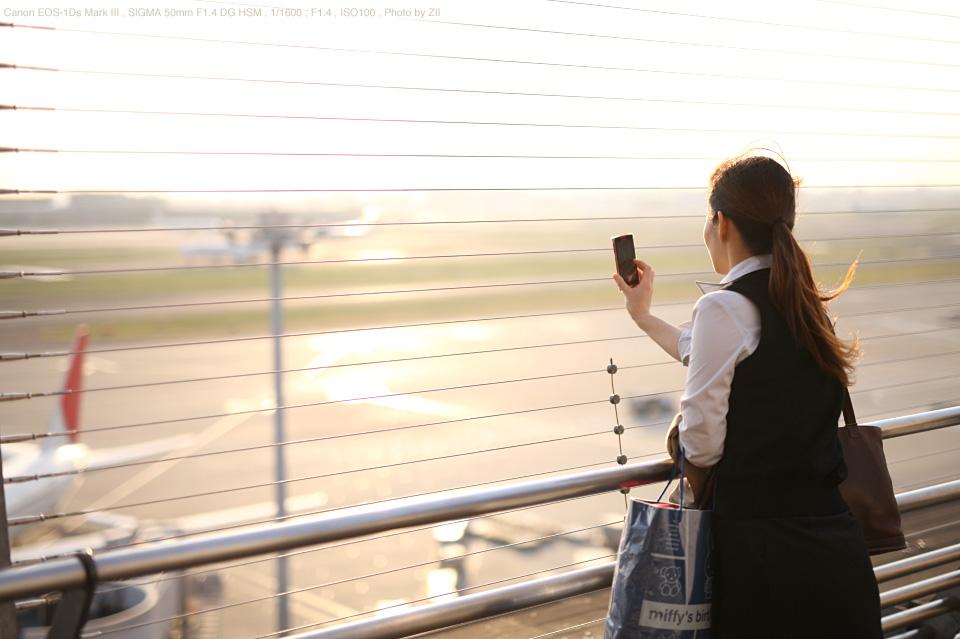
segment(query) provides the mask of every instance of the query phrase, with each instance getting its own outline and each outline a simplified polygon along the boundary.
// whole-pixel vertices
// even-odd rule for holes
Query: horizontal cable
[[[885,365],[893,363],[899,363],[947,356],[960,355],[960,351],[947,351],[921,355],[915,355],[907,357],[891,359],[880,361],[863,363],[858,365],[858,368],[881,365]]]
[[[197,341],[97,349],[90,349],[84,352],[97,354],[148,349],[206,345],[294,337],[306,337],[362,331],[420,327],[471,322],[517,319],[596,312],[620,311],[622,307],[608,307],[604,308],[522,315],[480,318],[376,327],[293,333],[276,336],[269,335]],[[842,317],[936,309],[950,307],[956,305],[954,304],[901,308],[843,314]],[[695,300],[655,305],[661,307],[692,304]],[[57,394],[63,394],[62,390],[39,394],[24,394],[25,398],[30,397]],[[14,359],[26,359],[38,355],[22,354],[14,354]],[[861,262],[861,265],[886,263],[894,260],[882,260],[874,262]],[[72,350],[50,354],[54,355],[67,355],[78,354]],[[877,288],[898,286],[900,284],[886,284],[869,287]],[[933,257],[935,258],[915,258],[922,260],[936,260],[949,258]],[[828,266],[845,265],[845,263],[819,265]],[[152,422],[144,425],[153,425],[158,422]],[[947,330],[951,329],[932,329],[930,330]],[[218,415],[210,417],[220,417],[224,415]]]
[[[320,331],[312,331],[279,335],[267,335],[194,341],[171,344],[160,344],[94,349],[88,349],[86,353],[101,353],[164,348],[176,346],[194,346],[282,338],[318,336],[324,335],[405,328],[413,328],[451,324],[545,317],[622,310],[622,306],[570,311],[557,311],[545,313],[541,313],[439,321],[433,322],[404,324],[385,326],[361,328],[339,329]],[[659,306],[677,305],[675,304],[660,304]],[[686,304],[692,302],[680,302],[679,304]]]
[[[29,393],[32,397],[82,394],[94,392],[127,390],[149,388],[176,384],[231,380],[251,377],[312,371],[370,365],[390,364],[404,362],[409,362],[451,357],[520,351],[533,349],[599,343],[630,339],[641,339],[641,334],[616,338],[606,338],[551,344],[535,345],[430,355],[373,361],[326,365],[271,371],[260,371],[249,373],[172,380],[105,387],[86,388],[50,393]],[[0,443],[15,443],[19,441],[42,439],[48,437],[63,436],[65,432],[18,436],[19,440],[9,437],[0,438]],[[675,363],[671,361],[654,362],[624,367],[620,369],[640,368]],[[83,434],[97,432],[98,429],[83,429]]]
[[[943,304],[910,307],[891,309],[845,313],[838,315],[843,318],[867,316],[884,314],[902,312],[911,312],[925,310],[936,310],[960,306],[960,303],[949,303]]]
[[[857,290],[868,290],[885,289],[906,286],[913,286],[947,284],[960,282],[959,278],[946,278],[942,279],[922,280],[917,281],[901,282],[888,283],[884,284],[864,285],[852,286]]]
[[[614,463],[614,459],[606,461],[531,474],[523,476],[431,490],[402,497],[394,497],[368,501],[321,510],[269,518],[264,520],[229,525],[196,532],[177,533],[164,538],[165,541],[184,538],[199,534],[214,533],[248,526],[254,524],[274,523],[302,517],[327,514],[359,507],[366,507],[384,504],[399,500],[417,498],[458,490],[463,490],[523,479]],[[357,540],[351,540],[329,546],[301,551],[305,553],[323,550],[365,541],[376,540],[378,536]],[[539,507],[545,504],[526,507],[471,518],[465,521]],[[665,450],[658,452],[635,456],[634,459],[641,459],[666,454]],[[152,541],[138,541],[120,547],[138,546],[150,543]],[[564,503],[581,499],[588,499],[590,496],[567,499],[554,503]],[[248,563],[255,563],[260,560],[252,560]],[[263,560],[275,559],[275,556]]]
[[[441,354],[386,360],[382,360],[283,370],[279,373],[290,373],[356,366],[388,364],[451,357],[486,354],[596,343],[643,338],[644,334],[629,336],[504,348]],[[81,392],[100,391],[113,391],[183,383],[227,380],[254,376],[273,375],[276,371],[264,371],[251,373],[167,381],[163,382],[85,389]],[[242,452],[285,445],[316,442],[345,437],[393,431],[452,422],[435,422],[426,424],[398,427],[380,430],[304,439],[278,444],[271,444],[205,454],[206,455]],[[949,351],[859,364],[862,367],[874,366],[947,356],[958,355],[960,351]],[[19,435],[0,437],[0,443],[7,444],[64,436],[64,432],[49,432],[39,434]],[[960,327],[946,327],[919,331],[912,331],[875,336],[860,341],[867,342],[876,340],[956,330]],[[144,424],[108,427],[83,430],[83,434],[144,426]],[[673,364],[669,361],[652,362],[620,368],[624,370]],[[596,403],[595,401],[549,408],[566,408]],[[207,419],[235,415],[231,414],[188,418],[191,419]],[[5,483],[16,483],[13,478],[8,478]],[[531,411],[520,411],[506,414],[516,414]],[[295,408],[301,406],[288,406],[283,409]],[[275,410],[269,408],[257,412]],[[503,414],[483,417],[503,416]],[[359,401],[357,400],[337,400],[341,401]],[[73,390],[70,394],[80,392]],[[45,476],[30,479],[40,479]],[[478,419],[474,417],[466,420]]]
[[[308,337],[355,332],[408,328],[418,328],[422,327],[476,322],[534,318],[586,313],[615,311],[623,311],[623,306],[571,311],[558,311],[546,313],[493,317],[406,324],[376,327],[343,329],[289,333],[281,335],[266,335],[172,343],[93,349],[89,349],[83,352],[90,354],[97,354],[174,347],[207,345],[250,341],[281,338]],[[667,304],[657,304],[656,307],[660,307],[689,304],[693,302],[680,302]]]
[[[552,406],[473,417],[465,417],[457,419],[406,426],[397,426],[374,430],[352,432],[339,435],[326,435],[319,437],[297,440],[289,443],[306,443],[323,441],[363,435],[371,435],[427,426],[434,426],[512,415],[516,415],[560,408],[567,408],[605,402],[606,400],[595,400],[574,404],[565,404],[561,406]],[[126,424],[118,426],[106,426],[99,428],[82,429],[84,434],[166,424],[171,424],[202,419],[213,419],[274,411],[276,408],[263,408],[239,413],[225,413],[218,415],[207,415],[199,417],[189,417],[157,422],[149,422],[137,424]],[[29,435],[16,435],[0,440],[4,444],[32,440],[35,436]],[[42,439],[46,437],[58,437],[74,434],[70,432],[62,433],[45,433],[41,435],[35,435],[36,439]],[[311,405],[284,406],[281,410],[292,408],[308,407]]]
[[[148,425],[164,423],[179,422],[235,416],[294,409],[392,398],[418,394],[456,390],[463,390],[504,384],[537,381],[604,372],[603,368],[594,370],[555,374],[536,377],[478,383],[474,384],[415,390],[406,392],[391,393],[346,399],[331,400],[276,407],[263,408],[216,415],[197,416],[176,420],[154,422]],[[10,477],[4,478],[4,483],[8,484],[47,478],[87,473],[102,470],[158,463],[154,461],[136,462],[89,469],[82,469],[57,473],[19,477]],[[169,458],[161,461],[172,461],[179,458]],[[205,456],[213,453],[207,453],[199,456]],[[98,429],[101,431],[109,429]],[[620,367],[624,369],[629,367]]]
[[[51,473],[26,476],[7,477],[3,479],[3,484],[12,484],[49,478],[71,476],[106,470],[135,467],[173,461],[177,461],[270,448],[286,445],[337,438],[337,436],[328,436],[320,438],[281,443],[267,444],[238,449],[233,449],[166,458],[159,460],[140,461]],[[455,387],[416,390],[403,393],[393,393],[365,398],[338,400],[282,407],[285,410],[296,408],[354,402],[375,399],[398,397],[426,393],[453,390],[459,390],[511,383],[527,382],[605,372],[599,370],[556,374],[538,377],[482,383]],[[664,391],[642,395],[637,397],[654,396],[679,391]],[[647,363],[642,365],[620,367],[620,370],[647,367]],[[260,409],[254,412],[272,411],[277,409]]]
[[[397,91],[422,91],[448,93],[558,98],[565,99],[611,100],[616,101],[714,106],[728,106],[773,109],[782,109],[915,115],[956,116],[960,114],[955,112],[921,111],[855,108],[851,107],[723,102],[696,100],[679,100],[660,98],[647,98],[624,96],[611,96],[543,93],[414,86],[352,84],[299,80],[279,80],[263,78],[249,78],[163,74],[52,68],[8,65],[9,68],[33,71],[152,78],[276,84],[354,88]],[[944,66],[960,66],[960,65],[940,65]]]
[[[535,636],[529,639],[541,639],[558,634],[570,632],[570,631],[579,629],[596,624],[605,622],[607,618],[603,617],[598,619],[568,627],[560,630],[553,631]],[[584,638],[589,635],[584,634]]]
[[[702,157],[605,156],[571,156],[516,154],[511,155],[497,154],[388,153],[305,152],[249,151],[184,151],[154,150],[103,150],[55,149],[29,149],[6,147],[0,147],[0,152],[23,153],[36,153],[110,155],[174,155],[197,156],[219,155],[226,156],[257,156],[387,158],[460,159],[532,159],[555,160],[618,160],[641,161],[702,161],[721,162],[724,158],[718,156]],[[879,163],[958,163],[960,159],[948,158],[792,158],[796,162]]]
[[[585,278],[566,280],[502,283],[416,289],[388,290],[361,292],[337,293],[266,298],[196,302],[169,304],[89,309],[66,309],[62,314],[75,314],[167,309],[214,306],[234,304],[276,302],[281,301],[295,301],[363,297],[378,295],[405,294],[491,289],[524,286],[539,286],[565,284],[575,284],[610,281],[610,276],[600,278]]]
[[[209,492],[186,495],[143,502],[138,502],[104,508],[59,513],[48,515],[43,514],[9,519],[8,526],[23,525],[56,519],[89,515],[94,513],[166,503],[201,497],[207,497],[260,488],[326,478],[376,470],[380,470],[426,462],[440,461],[453,458],[525,447],[609,434],[610,430],[597,433],[589,433],[512,445],[407,461],[392,464],[362,468],[303,477],[286,479],[265,484],[236,487]],[[170,461],[176,461],[269,448],[303,442],[286,442],[282,444],[266,445],[172,458],[166,458],[152,462],[141,462],[94,469],[101,470],[131,466],[141,466]],[[39,476],[36,478],[57,477],[81,474],[80,471]],[[666,422],[629,427],[624,430],[632,430],[668,424]],[[677,390],[631,397],[634,398],[661,395],[681,392]],[[12,478],[14,484],[32,478]],[[600,401],[582,403],[582,405],[604,403]],[[550,407],[553,409],[565,407]]]
[[[123,233],[135,233],[203,231],[269,230],[284,229],[314,229],[339,228],[363,226],[372,228],[385,227],[412,227],[449,225],[550,223],[641,220],[685,219],[704,218],[703,214],[695,215],[661,215],[655,216],[643,215],[594,217],[560,218],[536,218],[469,220],[396,221],[392,222],[370,222],[352,221],[329,223],[310,223],[259,225],[209,226],[175,227],[151,227],[99,229],[27,230],[0,230],[0,237],[38,234],[49,235],[56,234],[61,235]],[[926,212],[932,209],[922,209],[907,211],[876,211],[880,213],[899,212]],[[933,210],[953,211],[960,210],[955,208]]]
[[[925,329],[916,331],[910,331],[897,333],[893,333],[867,337],[860,340],[862,342],[869,342],[877,340],[901,337],[921,335],[925,335],[929,333],[936,333],[956,330],[960,329],[960,326],[952,326],[946,327]]]
[[[616,557],[616,553],[586,560],[540,570],[517,576],[455,590],[447,593],[425,597],[382,607],[370,611],[353,614],[326,621],[313,623],[302,626],[263,635],[255,639],[267,639],[290,632],[299,631],[318,626],[333,623],[339,623],[352,618],[373,614],[381,614],[385,611],[398,608],[425,601],[454,594],[461,593],[502,583],[530,577],[539,574],[550,572],[605,559]]]
[[[705,188],[701,186],[625,186],[585,187],[558,186],[552,187],[535,186],[527,187],[430,187],[398,188],[280,189],[81,189],[64,190],[44,189],[0,189],[0,196],[35,195],[91,195],[186,194],[269,193],[408,193],[445,192],[543,192],[566,191],[574,192],[593,191],[605,192],[610,191],[701,191]],[[960,188],[960,184],[916,184],[809,185],[804,188],[808,190],[831,189],[891,189]]]
[[[861,8],[880,10],[901,12],[940,17],[960,19],[960,16],[954,15],[944,14],[899,8],[887,7],[881,7],[841,1],[837,0],[813,0],[811,1],[850,6]]]
[[[933,402],[929,401],[909,406],[904,406],[894,409],[888,409],[860,415],[861,418],[865,418],[876,417],[882,415],[889,415],[893,413],[899,413],[906,410],[913,410],[921,408],[929,408]],[[952,405],[960,405],[960,398],[953,398],[955,399],[946,400],[946,403]]]
[[[960,210],[956,207],[948,207],[946,208],[926,208],[904,209],[885,209],[863,210],[844,210],[810,211],[798,211],[800,217],[815,215],[843,215],[850,214],[854,215],[869,214],[909,213],[938,212],[950,212]],[[801,190],[805,187],[800,186]]]
[[[150,581],[154,583],[184,577],[190,577],[217,571],[243,567],[255,564],[273,561],[281,557],[287,558],[339,548],[354,544],[380,540],[409,533],[426,531],[436,528],[439,524],[430,524],[424,526],[373,535],[359,539],[352,539],[310,548],[292,550],[274,555],[252,559],[246,558],[240,561],[214,567],[186,572],[170,577],[160,578]],[[430,495],[452,490],[461,490],[512,481],[611,464],[611,460],[607,459],[599,462],[516,477],[451,488],[445,488],[402,498],[391,498],[373,502],[367,502],[324,510],[313,511],[271,518],[266,520],[230,525],[226,527],[204,530],[203,533],[218,532],[245,526],[272,523],[294,518],[319,515],[355,507],[388,502],[395,499],[406,499]],[[452,521],[446,523],[460,523],[538,508],[544,505],[526,506],[495,513],[488,514]],[[38,558],[13,562],[14,565],[27,565],[41,563],[64,557],[76,556],[73,552],[61,555],[42,556]],[[161,540],[144,540],[111,546],[111,550],[140,546]],[[200,532],[181,532],[162,539],[164,541],[192,536]],[[590,498],[590,496],[567,499],[559,503]]]
[[[952,472],[946,474],[940,475],[936,477],[930,478],[917,482],[910,483],[902,487],[907,490],[921,487],[932,486],[941,483],[945,480],[952,480],[958,477],[958,472]],[[960,524],[958,521],[952,521],[944,525],[944,527]]]
[[[196,498],[209,497],[296,483],[377,470],[381,470],[420,463],[439,461],[472,455],[520,448],[575,439],[605,435],[609,435],[611,431],[605,431],[598,433],[590,433],[474,451],[383,465],[287,479],[253,485],[235,487],[200,493],[113,506],[110,507],[14,518],[8,521],[9,527],[59,519],[78,517],[85,517],[92,514],[130,508],[135,508]],[[260,521],[254,523],[268,523],[295,517],[301,517],[311,514],[321,514],[352,507],[351,505],[308,513],[291,515]],[[405,497],[417,497],[452,490],[448,487],[439,490]],[[372,503],[388,502],[398,498],[391,498]],[[185,537],[197,533],[186,533]],[[508,480],[497,480],[493,483]],[[643,457],[659,454],[654,453]],[[231,528],[238,526],[227,526]]]
[[[584,253],[608,252],[612,249],[608,246],[601,248],[586,248],[490,253],[454,254],[353,258],[326,260],[304,260],[231,264],[188,265],[184,266],[85,270],[25,272],[14,272],[10,271],[0,272],[0,279],[11,279],[17,277],[42,277],[46,276],[122,274],[150,272],[163,272],[191,270],[209,270],[275,266],[289,266],[389,262],[405,262],[423,260],[498,257],[519,257]],[[702,242],[689,244],[636,246],[636,250],[703,248]],[[944,234],[931,234],[937,236]]]
[[[282,43],[246,42],[166,35],[106,32],[74,29],[57,29],[97,35],[110,35],[126,37],[183,40],[236,45],[277,47],[375,55],[394,56],[490,63],[526,65],[595,70],[658,74],[771,82],[779,82],[865,88],[875,88],[914,91],[956,92],[956,89],[872,84],[862,84],[847,82],[812,80],[759,76],[743,76],[727,74],[713,74],[698,72],[578,64],[528,60],[503,59],[405,52],[340,48]],[[0,64],[0,68],[35,70],[39,71],[52,70],[47,68]],[[667,44],[695,46],[713,46],[721,48],[740,49],[739,47],[728,47],[695,43],[661,42]],[[893,61],[911,64],[931,64],[935,66],[958,66],[946,64],[902,61]],[[11,25],[13,27],[34,28],[28,25]],[[172,77],[148,74],[148,77]],[[647,42],[662,43],[654,39]],[[86,71],[79,70],[70,72],[82,73]],[[470,26],[486,26],[482,25],[465,25]],[[874,60],[886,62],[890,60]]]
[[[942,530],[957,526],[960,526],[960,521],[956,520],[952,520],[944,524],[941,524],[922,529],[911,531],[904,531],[905,537],[909,539],[925,534]],[[913,483],[905,488],[910,488],[923,485],[922,483]]]
[[[259,336],[243,338],[233,338],[221,340],[207,340],[207,341],[120,348],[92,350],[86,352],[95,353],[112,352],[126,350],[136,350],[146,348],[153,348],[198,345],[238,341],[245,341],[257,339],[274,339],[280,337],[291,337],[320,335],[334,333],[350,332],[360,330],[376,330],[374,329],[345,329],[343,330],[290,334],[278,336]],[[74,391],[48,391],[36,393],[12,393],[3,395],[3,399],[28,399],[36,397],[53,396],[98,390],[115,390],[126,387],[113,387],[101,389],[89,389]],[[937,305],[890,309],[843,314],[839,317],[850,317],[880,314],[955,307],[957,304]],[[928,329],[923,331],[893,334],[885,336],[876,336],[869,339],[882,339],[888,337],[902,336],[947,330],[954,330],[950,327],[939,329]],[[127,388],[176,383],[180,381],[204,381],[218,379],[214,377],[205,379],[189,380],[175,380],[127,387]],[[112,427],[96,430],[111,430],[117,428],[137,427],[171,422],[151,422],[144,424],[129,425],[122,427]],[[487,318],[468,320],[459,320],[450,323],[462,321],[483,321],[497,319],[511,319],[530,316],[512,316],[514,317]],[[575,311],[575,313],[586,312],[600,312],[621,309],[618,307],[611,308]],[[50,435],[39,435],[19,436],[19,441],[32,440]],[[656,305],[660,307],[692,304],[693,300],[674,303]],[[214,415],[173,421],[186,421],[194,419],[202,419],[228,416],[224,415]],[[26,359],[32,355],[26,354],[12,354],[11,359]],[[868,288],[880,288],[900,286],[906,284],[887,284],[878,285]],[[398,328],[422,325],[413,325],[384,327],[380,330],[388,328]],[[54,355],[71,354],[70,351],[47,354]],[[493,352],[512,349],[496,349],[491,351],[481,351],[477,352]],[[310,370],[308,369],[293,369],[289,371],[279,371],[283,372],[293,372],[297,370]],[[259,412],[275,409],[271,408],[248,412]],[[442,356],[443,355],[423,357],[423,359]],[[583,343],[603,340],[589,340]],[[268,371],[261,374],[272,373],[276,371]],[[515,350],[521,350],[527,347],[520,347]],[[385,361],[369,363],[388,363]],[[397,361],[405,361],[409,358],[405,358]],[[951,282],[954,280],[944,280],[944,282]],[[235,377],[242,377],[248,375],[238,375]],[[436,323],[429,323],[423,325],[432,325]],[[628,339],[625,337],[613,339]],[[571,313],[569,312],[562,312],[558,314]],[[550,345],[543,345],[538,347],[544,347]],[[861,264],[868,264],[868,261]],[[351,364],[358,365],[363,363]]]
[[[941,63],[926,61],[890,59],[799,51],[757,48],[731,45],[722,45],[697,42],[689,42],[662,40],[616,35],[557,31],[541,29],[469,23],[435,20],[417,19],[419,23],[439,24],[483,29],[502,30],[579,37],[628,41],[719,49],[763,53],[769,53],[862,61],[944,67],[960,67],[960,64]]]
[[[785,130],[781,131],[660,127],[646,127],[623,125],[577,124],[565,123],[468,121],[464,120],[431,120],[388,118],[367,118],[299,115],[197,112],[181,111],[152,111],[121,109],[102,109],[62,107],[41,107],[10,105],[6,109],[14,111],[72,112],[83,113],[206,117],[257,118],[349,122],[365,122],[413,124],[488,126],[570,128],[678,132],[723,133],[777,135],[864,137],[922,139],[960,139],[958,135],[875,133],[804,131]],[[919,88],[915,90],[960,92],[960,89],[923,89]],[[844,86],[859,86],[845,83]]]
[[[948,44],[960,44],[960,42],[951,40],[944,40],[902,35],[848,30],[825,27],[768,22],[738,18],[682,13],[631,7],[617,6],[572,0],[546,0],[550,2],[611,9],[635,11],[647,13],[680,17],[722,21],[756,25],[836,33],[877,37],[941,43]]]
[[[236,264],[215,264],[113,269],[25,271],[0,271],[0,279],[36,277],[61,277],[65,275],[96,275],[231,269],[273,266],[294,266],[384,262],[408,262],[412,261],[461,258],[518,257],[591,253],[605,253],[611,250],[609,246],[604,247],[480,253],[399,256],[321,260],[302,260],[267,262],[248,262]],[[897,240],[908,238],[943,237],[960,235],[960,231],[944,232],[914,233],[891,235],[836,236],[826,237],[797,237],[799,243],[838,241]],[[654,250],[703,248],[703,242],[679,244],[637,245],[636,250]],[[291,228],[286,225],[266,227],[221,227],[206,230],[238,230],[247,228],[280,229]],[[669,216],[669,219],[703,218],[703,215],[690,216]],[[312,225],[297,225],[293,228],[311,228]],[[366,226],[358,222],[353,225]],[[300,298],[281,298],[286,299],[304,299]]]
[[[960,376],[960,374],[953,374],[951,375],[941,376],[919,380],[903,381],[893,384],[860,389],[850,392],[851,395],[855,394],[900,388],[904,386],[921,384],[956,379]]]
[[[263,639],[315,626],[342,621],[346,619],[373,614],[378,614],[384,611],[407,606],[411,604],[456,594],[501,583],[527,578],[535,575],[571,567],[617,556],[613,554],[599,557],[530,573],[483,584],[463,588],[440,594],[434,595],[397,604],[388,605],[378,609],[365,612],[361,612],[331,620],[315,623],[297,628],[286,629],[257,638]],[[129,630],[140,628],[171,620],[186,618],[198,613],[186,613],[162,620],[145,622],[113,629],[83,633],[79,635],[82,639],[91,639]],[[208,609],[207,612],[244,605],[269,601],[290,594],[295,594],[307,589],[302,589],[284,593],[278,593],[234,604]]]
[[[196,576],[208,573],[245,567],[260,563],[271,562],[279,558],[289,558],[326,551],[360,543],[374,542],[410,533],[427,531],[437,528],[439,524],[431,524],[423,526],[384,533],[358,539],[352,539],[310,548],[292,550],[269,556],[243,560],[211,568],[187,571],[174,576],[160,577],[147,583],[157,583],[170,580]],[[462,490],[554,474],[612,464],[608,458],[603,461],[515,477],[490,481],[416,495],[412,495],[404,498],[420,497],[448,490]],[[464,523],[530,510],[544,506],[542,505],[520,507],[495,513],[455,520],[440,525]],[[58,555],[16,562],[13,565],[26,565],[44,562],[64,557],[74,556],[73,552],[63,555]],[[159,540],[136,542],[112,546],[111,550],[139,546]],[[317,511],[287,516],[282,519],[322,514],[330,511]],[[589,496],[562,500],[556,503],[564,503],[589,498]],[[274,519],[257,523],[273,523],[279,519]],[[195,533],[177,535],[180,537]],[[123,589],[122,585],[114,589]],[[172,538],[163,538],[166,541]]]
[[[960,446],[943,449],[938,449],[934,451],[918,455],[911,456],[893,461],[888,461],[888,466],[895,464],[904,463],[912,461],[916,461],[939,455],[960,451]]]
[[[163,619],[122,627],[125,631],[156,624],[179,620],[212,612],[216,612],[286,596],[291,596],[303,593],[340,585],[363,579],[373,578],[421,567],[437,564],[439,560],[428,561],[344,579],[317,585],[298,588],[250,600],[215,606],[210,608],[179,614]],[[531,543],[545,541],[621,523],[623,520],[614,522],[582,528],[563,533],[558,533],[482,549],[443,558],[447,561],[474,556],[493,551],[516,547]],[[277,558],[271,557],[271,561]]]
[[[4,483],[15,483],[57,477],[73,476],[97,471],[153,465],[171,461],[180,461],[253,451],[289,445],[294,442],[285,442],[281,444],[270,444],[174,457],[166,457],[160,460],[133,462],[99,467],[92,469],[59,472],[39,475],[5,478]],[[475,454],[504,450],[514,448],[607,434],[607,430],[599,433],[591,433],[554,439],[543,440],[499,448],[485,449],[436,457],[413,460],[391,464],[335,472],[285,480],[278,483],[294,483],[310,479],[319,479],[373,470],[379,470],[417,463],[435,461]],[[111,508],[115,509],[136,507],[197,497],[203,497],[241,490],[271,486],[277,483],[266,484],[211,492],[147,502],[139,502]],[[64,516],[86,515],[96,511],[77,511],[70,513],[65,513]],[[12,521],[9,525],[16,525],[29,522]],[[45,519],[51,519],[55,516],[46,516]]]
[[[634,221],[676,219],[704,219],[703,212],[693,215],[644,215],[562,218],[492,219],[377,222],[302,223],[300,224],[185,227],[89,229],[39,230],[0,230],[0,236],[41,235],[61,235],[123,233],[180,232],[191,231],[220,231],[286,229],[335,228],[363,226],[373,228],[381,227],[490,224],[586,222],[607,221]],[[822,215],[855,215],[901,213],[952,212],[960,210],[957,206],[945,208],[922,208],[900,209],[811,211],[801,212],[801,216]],[[854,186],[840,188],[874,188],[872,187]],[[812,188],[805,185],[800,189]],[[270,265],[274,263],[264,263],[259,265]],[[688,187],[692,189],[706,187]],[[914,188],[910,186],[902,188]]]
[[[205,307],[235,304],[258,303],[364,297],[376,295],[409,294],[491,289],[498,289],[525,286],[551,286],[555,285],[609,282],[610,278],[605,276],[598,278],[583,278],[564,280],[467,285],[445,287],[322,294],[234,300],[226,300],[116,307],[77,309],[62,309],[38,311],[5,311],[7,319],[21,319],[52,314],[63,315],[122,312]],[[950,260],[951,256],[897,258],[877,260],[865,260],[858,263],[862,266],[910,262]],[[685,277],[708,276],[714,274],[713,270],[661,273],[658,277]],[[847,262],[832,262],[812,265],[817,268],[848,266]]]

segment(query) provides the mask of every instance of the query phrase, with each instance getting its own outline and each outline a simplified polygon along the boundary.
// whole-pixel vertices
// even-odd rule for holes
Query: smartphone
[[[636,256],[634,243],[632,233],[611,238],[616,260],[617,271],[629,286],[636,286],[639,282],[639,273],[634,260]]]

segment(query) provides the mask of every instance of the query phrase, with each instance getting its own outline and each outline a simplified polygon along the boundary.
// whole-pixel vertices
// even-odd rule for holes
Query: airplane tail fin
[[[78,329],[73,348],[73,353],[63,389],[63,393],[58,400],[50,421],[48,432],[53,433],[67,433],[71,444],[78,442],[79,424],[80,394],[74,391],[81,391],[84,354],[86,348],[88,333],[85,325],[81,325]],[[52,449],[61,446],[64,442],[58,436],[45,439],[44,449]]]

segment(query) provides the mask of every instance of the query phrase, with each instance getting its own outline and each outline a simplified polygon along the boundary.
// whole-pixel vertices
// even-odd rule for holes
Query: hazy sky
[[[700,186],[718,160],[761,138],[776,140],[808,185],[960,184],[960,17],[956,2],[863,0],[863,4],[902,8],[890,10],[819,0],[748,2],[602,0],[592,3],[541,1],[330,4],[286,2],[302,16],[273,15],[280,2],[157,1],[142,4],[162,15],[136,16],[118,2],[119,17],[18,15],[36,9],[34,1],[0,2],[0,20],[58,30],[2,29],[0,62],[61,71],[0,70],[0,105],[161,113],[166,114],[26,111],[0,111],[0,146],[60,150],[61,154],[0,153],[0,188],[74,190],[491,188]],[[537,156],[514,158],[211,155],[207,153]],[[386,18],[387,9],[434,12],[434,17]],[[161,151],[175,154],[88,154],[63,151]],[[339,15],[350,8],[371,10],[373,17]],[[76,12],[104,8],[82,0],[72,5]],[[247,9],[261,16],[222,15]],[[281,116],[173,115],[169,113]]]

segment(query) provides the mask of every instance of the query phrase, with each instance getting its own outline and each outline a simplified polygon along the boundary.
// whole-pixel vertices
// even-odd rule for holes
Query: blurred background
[[[699,280],[718,281],[702,243],[706,181],[717,162],[751,145],[780,151],[803,182],[797,233],[826,289],[836,286],[859,258],[855,283],[831,306],[841,335],[858,334],[865,351],[852,394],[862,422],[910,414],[960,403],[960,156],[959,19],[952,3],[737,2],[727,7],[700,1],[587,3],[544,0],[351,7],[162,1],[149,8],[38,9],[31,3],[3,3],[0,79],[0,312],[1,445],[50,432],[79,325],[89,332],[78,395],[80,442],[95,452],[177,442],[140,460],[72,474],[55,509],[11,517],[16,559],[48,554],[79,533],[107,535],[114,545],[595,468],[662,457],[665,427],[677,409],[685,374],[631,324],[614,283],[610,236],[633,233],[639,255],[657,270],[656,311],[676,324],[689,319]],[[253,638],[396,610],[412,604],[612,559],[625,498],[615,493],[291,554],[285,576],[272,556],[187,573],[191,598],[139,631]],[[889,442],[886,451],[897,492],[957,478],[960,431],[950,428]],[[910,534],[916,548],[957,534],[956,520],[943,517]],[[281,598],[289,609],[285,627],[276,622]],[[632,493],[656,498],[660,486]]]

